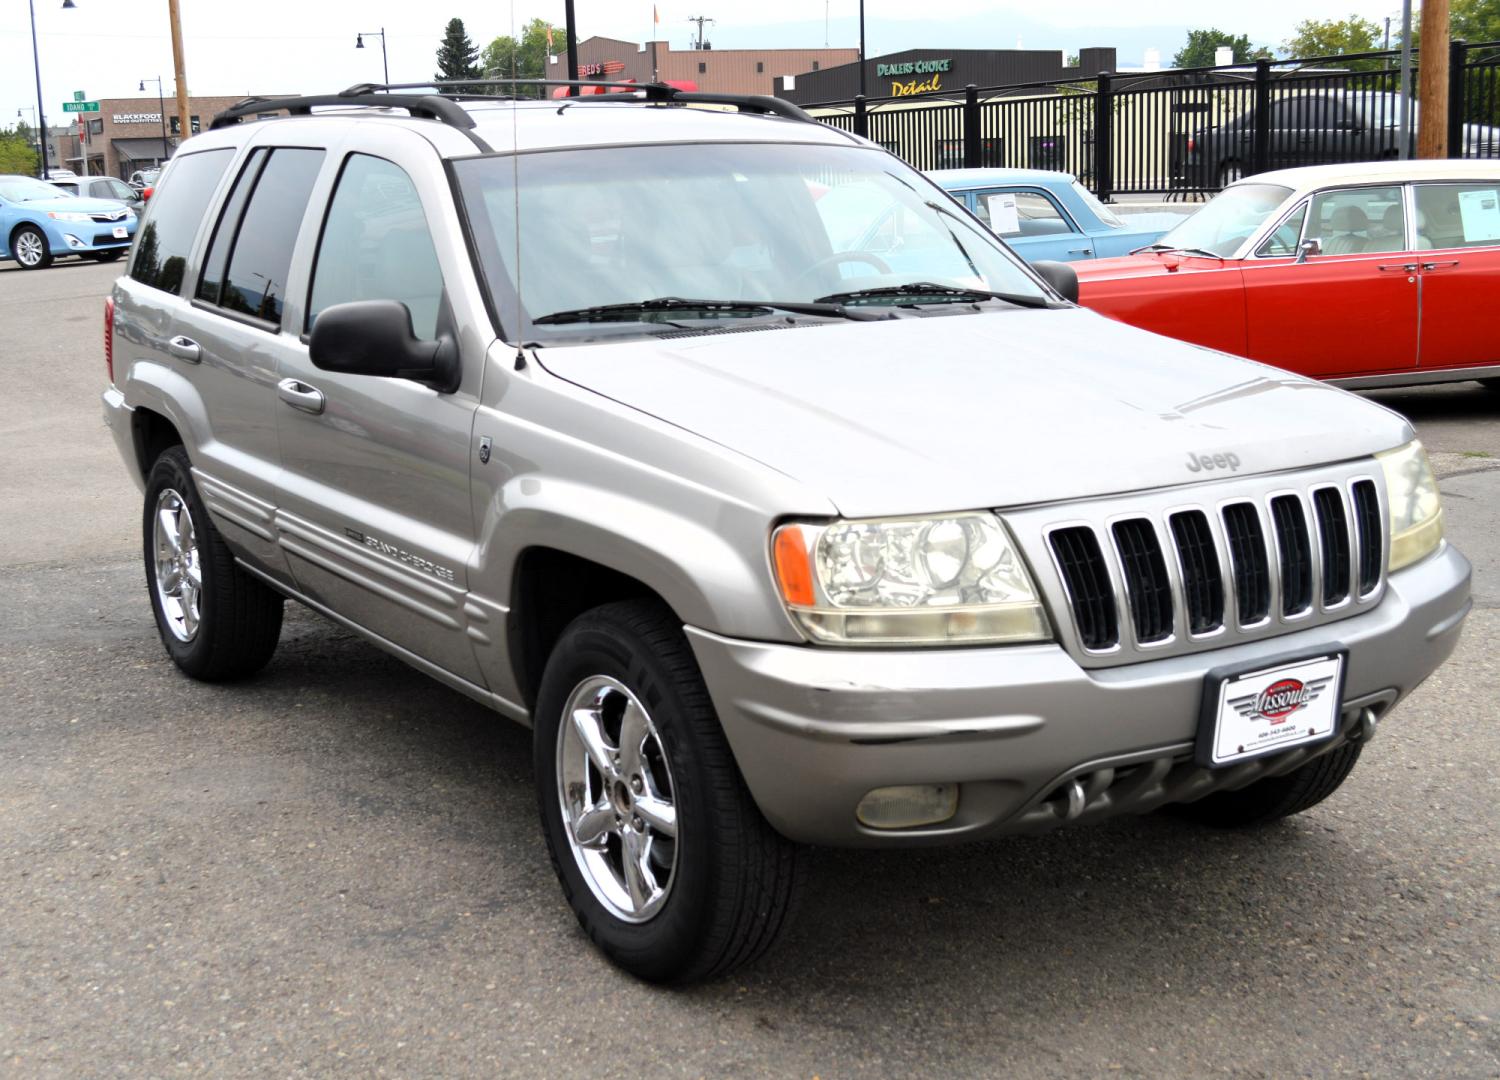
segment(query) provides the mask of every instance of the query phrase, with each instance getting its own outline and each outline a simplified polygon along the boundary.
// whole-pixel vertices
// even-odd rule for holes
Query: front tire
[[[184,673],[198,680],[217,681],[245,677],[261,669],[270,659],[279,640],[284,604],[282,596],[240,568],[210,519],[194,483],[187,454],[180,445],[164,450],[151,468],[146,485],[143,520],[144,557],[148,587],[159,633],[169,656]]]
[[[1195,802],[1172,805],[1169,809],[1174,815],[1217,828],[1251,828],[1266,825],[1306,810],[1332,795],[1350,775],[1361,754],[1363,742],[1345,744],[1317,757],[1288,773],[1259,780],[1240,789],[1213,793]]]
[[[44,269],[51,265],[53,257],[45,235],[41,230],[31,225],[21,225],[12,235],[10,241],[12,255],[23,269],[30,270]]]
[[[682,984],[722,975],[761,956],[788,925],[803,883],[802,852],[769,827],[746,790],[679,622],[657,601],[627,601],[604,606],[580,616],[565,629],[546,665],[535,714],[534,761],[540,813],[548,848],[566,898],[587,935],[614,963],[645,980]]]

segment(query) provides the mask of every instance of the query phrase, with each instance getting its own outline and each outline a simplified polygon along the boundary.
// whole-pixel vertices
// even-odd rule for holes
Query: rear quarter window
[[[174,160],[154,192],[132,259],[129,276],[145,285],[173,293],[180,293],[188,256],[213,194],[235,154],[232,148],[182,155]]]

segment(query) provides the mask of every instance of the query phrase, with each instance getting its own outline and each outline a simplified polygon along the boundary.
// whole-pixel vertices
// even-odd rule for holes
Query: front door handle
[[[1071,255],[1092,255],[1092,249],[1085,247],[1086,248],[1074,249],[1069,249],[1067,253]]]
[[[187,336],[178,335],[169,339],[167,343],[167,349],[170,355],[188,362],[197,363],[201,358],[201,350],[199,345]]]
[[[289,378],[280,381],[277,386],[277,392],[280,399],[295,408],[313,414],[321,414],[325,406],[325,396],[320,390],[296,379]]]
[[[1418,266],[1414,263],[1408,263],[1404,264],[1382,264],[1377,267],[1381,272],[1393,271],[1400,271],[1404,273],[1411,274],[1416,273]]]
[[[1450,260],[1452,261],[1430,262],[1422,263],[1422,269],[1425,271],[1434,271],[1441,268],[1448,268],[1460,265],[1459,260]]]

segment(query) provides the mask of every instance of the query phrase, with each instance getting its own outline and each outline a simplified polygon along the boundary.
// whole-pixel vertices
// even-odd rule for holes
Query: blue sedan
[[[1151,212],[1120,217],[1068,174],[1049,170],[997,169],[936,170],[926,174],[963,204],[1029,263],[1042,260],[1069,261],[1120,256],[1153,242],[1187,216],[1188,212]]]
[[[137,216],[125,204],[114,200],[74,197],[47,183],[27,176],[0,175],[0,259],[14,259],[23,269],[43,269],[59,256],[74,255],[105,262],[117,258],[129,248],[137,226]]]

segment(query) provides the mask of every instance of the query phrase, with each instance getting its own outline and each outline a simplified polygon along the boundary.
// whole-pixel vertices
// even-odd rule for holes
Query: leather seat
[[[1367,216],[1363,210],[1354,206],[1342,206],[1334,209],[1330,222],[1332,234],[1322,246],[1323,254],[1335,255],[1363,253],[1368,245],[1366,235],[1369,225]]]

